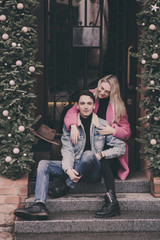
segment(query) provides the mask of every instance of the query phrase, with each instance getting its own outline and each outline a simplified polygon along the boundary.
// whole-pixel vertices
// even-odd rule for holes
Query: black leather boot
[[[120,215],[120,209],[118,201],[117,201],[115,192],[113,190],[109,190],[105,196],[105,203],[100,210],[95,213],[95,217],[98,218],[106,218],[111,217],[116,215]]]

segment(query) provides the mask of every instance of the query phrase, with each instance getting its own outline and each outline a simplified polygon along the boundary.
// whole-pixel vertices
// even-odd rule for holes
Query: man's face
[[[80,113],[83,118],[87,118],[93,111],[95,107],[94,101],[93,100],[90,96],[84,95],[83,94],[80,98],[78,103],[77,104],[77,108],[80,112]]]

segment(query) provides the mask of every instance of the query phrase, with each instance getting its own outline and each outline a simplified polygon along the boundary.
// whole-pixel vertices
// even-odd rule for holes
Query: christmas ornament
[[[6,66],[7,66],[7,63],[3,64]]]
[[[152,59],[158,59],[158,54],[157,53],[153,53],[152,55]]]
[[[5,159],[6,162],[8,163],[12,161],[12,158],[9,156],[8,155]]]
[[[18,47],[22,46],[20,45],[22,44],[18,44]]]
[[[35,67],[34,66],[30,66],[29,69],[30,72],[35,72]]]
[[[145,23],[142,23],[142,26],[145,26]]]
[[[22,62],[19,60],[17,60],[16,63],[17,66],[22,66]]]
[[[152,23],[149,27],[150,30],[155,30],[156,28],[157,27],[153,24]]]
[[[158,98],[159,103],[160,102],[160,98]]]
[[[16,47],[17,44],[14,42],[12,43],[12,47]]]
[[[155,82],[152,80],[150,82],[151,85],[154,85]]]
[[[10,120],[11,118],[12,117],[8,117],[6,118]]]
[[[5,15],[1,15],[0,18],[1,21],[5,21],[6,20],[6,16]]]
[[[156,139],[151,139],[150,142],[151,145],[156,145],[157,142]]]
[[[17,9],[22,10],[24,6],[23,5],[22,3],[18,3],[17,5]]]
[[[159,118],[155,116],[154,119],[155,121],[159,121]]]
[[[25,131],[25,127],[23,126],[19,126],[18,130],[21,132],[24,132]]]
[[[2,39],[4,40],[8,40],[9,39],[9,35],[5,33],[2,35]]]
[[[146,63],[146,60],[142,59],[141,63],[144,64]]]
[[[11,137],[12,136],[10,132],[8,135],[8,137]]]
[[[25,154],[24,152],[23,156],[27,156],[26,152]]]
[[[156,49],[158,46],[159,45],[155,45]]]
[[[151,11],[155,11],[156,12],[159,8],[156,3],[155,5],[151,5],[152,8]]]
[[[15,81],[14,80],[10,80],[9,83],[12,87],[13,86],[15,85]]]
[[[25,34],[26,33],[28,32],[28,28],[27,27],[23,27],[22,30]]]
[[[20,151],[19,148],[14,148],[13,151],[14,154],[19,154]]]
[[[2,112],[3,116],[7,117],[9,113],[7,110],[5,110]]]

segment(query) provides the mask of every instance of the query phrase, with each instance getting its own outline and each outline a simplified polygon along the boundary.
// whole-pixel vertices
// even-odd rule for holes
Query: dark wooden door
[[[100,77],[109,74],[114,74],[118,77],[120,84],[122,97],[126,105],[132,131],[132,135],[129,141],[129,157],[131,169],[135,169],[140,165],[136,159],[136,146],[135,142],[136,132],[136,73],[137,65],[136,60],[132,57],[130,53],[136,50],[137,40],[137,32],[136,17],[137,7],[136,0],[103,0],[105,1],[93,0],[72,0],[41,0],[41,5],[38,24],[39,28],[40,48],[40,57],[44,66],[43,74],[41,84],[37,87],[38,101],[38,109],[42,116],[42,121],[51,127],[58,128],[61,115],[67,103],[73,101],[77,91],[87,88],[94,87]],[[78,21],[78,11],[76,6],[82,1],[90,2],[92,9],[94,4],[105,3],[105,7],[99,6],[96,11],[99,19],[96,23],[99,28],[105,31],[106,37],[100,36],[100,46],[82,46],[78,47],[73,45],[73,29]],[[93,23],[89,24],[92,28]]]

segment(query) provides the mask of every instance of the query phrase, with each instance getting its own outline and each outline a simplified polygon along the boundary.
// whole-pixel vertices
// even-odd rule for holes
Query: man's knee
[[[47,170],[48,166],[47,162],[49,162],[45,160],[41,160],[38,165],[38,167],[37,171],[41,172],[44,171],[45,172]]]
[[[83,157],[88,158],[92,158],[94,155],[92,151],[88,150],[83,153]]]

